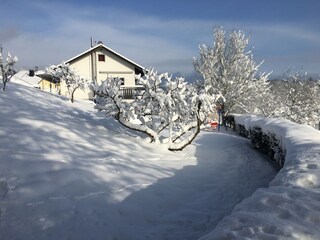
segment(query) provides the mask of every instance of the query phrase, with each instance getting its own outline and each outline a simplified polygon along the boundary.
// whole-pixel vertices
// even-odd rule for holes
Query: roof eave
[[[128,62],[132,64],[136,67],[140,68],[142,71],[146,69],[142,66],[131,60],[127,58],[115,51],[110,48],[106,47],[105,45],[100,43],[100,44],[97,45],[78,55],[64,62],[69,63],[76,60],[77,59],[91,52],[100,47],[102,47],[108,51],[114,54]]]

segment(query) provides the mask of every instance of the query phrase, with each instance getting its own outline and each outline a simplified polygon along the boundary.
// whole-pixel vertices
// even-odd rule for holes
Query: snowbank
[[[277,173],[272,164],[266,160],[264,155],[254,150],[248,140],[227,133],[214,131],[210,132],[202,131],[194,142],[181,152],[170,152],[165,146],[147,143],[141,140],[146,135],[139,135],[124,128],[114,119],[105,119],[104,112],[96,112],[91,101],[76,101],[72,103],[61,97],[35,88],[9,82],[6,91],[0,94],[0,240],[68,239],[85,240],[90,239],[101,240],[110,239],[133,240],[150,239],[155,240],[172,239],[176,240],[197,239],[206,234],[218,224],[224,217],[229,215],[236,204],[249,196],[258,188],[266,187]]]
[[[212,232],[201,238],[201,240],[218,239],[320,239],[320,132],[306,125],[299,125],[286,120],[256,117],[240,115],[235,115],[235,122],[236,126],[242,125],[249,131],[255,128],[260,128],[264,134],[275,137],[277,141],[285,153],[285,161],[282,168],[273,181],[271,181],[268,188],[258,190],[250,197],[246,199],[236,206],[231,214],[222,220]]]

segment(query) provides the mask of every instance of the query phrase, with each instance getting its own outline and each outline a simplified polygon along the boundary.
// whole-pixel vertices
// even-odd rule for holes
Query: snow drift
[[[314,129],[283,120],[241,116],[236,116],[236,123],[243,125],[247,130],[258,126],[266,134],[274,135],[286,152],[284,166],[277,175],[271,163],[252,147],[249,141],[243,138],[222,132],[202,132],[194,143],[181,152],[171,152],[159,144],[148,144],[133,132],[121,127],[115,120],[105,118],[93,110],[93,102],[76,102],[72,104],[56,96],[28,87],[9,83],[7,91],[0,95],[0,239],[156,239],[197,239],[204,235],[202,239],[319,239],[320,233],[320,179],[320,133]]]
[[[267,135],[274,135],[286,152],[284,166],[270,183],[268,188],[257,190],[254,194],[237,205],[229,216],[223,219],[211,233],[201,238],[201,240],[218,239],[320,239],[320,132],[307,125],[299,125],[286,120],[280,119],[264,118],[241,115],[235,116],[235,124],[244,126],[248,130],[258,127]]]
[[[33,88],[12,83],[8,83],[7,91],[0,93],[0,240],[75,239],[104,239],[138,240],[147,239],[157,240],[170,239],[178,240],[197,239],[211,231],[224,217],[229,215],[236,204],[248,197],[258,188],[266,187],[276,174],[276,170],[263,154],[255,151],[248,140],[237,136],[222,132],[201,132],[196,140],[183,151],[179,152],[168,151],[165,146],[156,143],[150,144],[143,140],[144,136],[128,130],[112,119],[106,119],[103,112],[98,113],[93,107],[93,102],[76,101],[72,104],[58,96]]]

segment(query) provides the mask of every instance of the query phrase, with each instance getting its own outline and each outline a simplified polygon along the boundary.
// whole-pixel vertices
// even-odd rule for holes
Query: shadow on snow
[[[224,133],[202,133],[189,148],[195,147],[195,156],[184,156],[197,159],[197,164],[186,166],[176,171],[172,177],[164,177],[150,185],[155,178],[154,174],[168,176],[173,171],[168,167],[161,168],[151,160],[147,165],[144,161],[139,161],[139,157],[142,153],[144,158],[157,159],[158,155],[154,153],[152,145],[142,143],[134,138],[139,136],[120,127],[114,122],[107,126],[103,120],[94,120],[90,114],[79,109],[71,110],[63,105],[52,106],[44,93],[31,90],[31,94],[37,94],[40,104],[34,102],[29,89],[17,86],[18,90],[7,88],[11,93],[0,98],[1,111],[0,152],[1,161],[6,162],[0,171],[1,177],[7,177],[11,191],[2,202],[0,217],[5,219],[0,226],[4,239],[32,239],[36,238],[57,239],[130,239],[197,239],[212,230],[222,218],[230,214],[235,205],[253,193],[257,188],[266,187],[277,172],[267,158],[255,151],[247,140]],[[132,172],[137,179],[133,179],[129,174],[116,176],[121,169]],[[132,141],[123,142],[123,135],[129,134]],[[13,99],[24,99],[8,105],[4,103]],[[177,155],[177,161],[182,161],[181,155]],[[38,166],[34,169],[28,169],[29,166]],[[140,152],[142,144],[145,152]],[[108,144],[108,151],[103,149]],[[170,154],[174,159],[176,153]],[[21,193],[25,196],[22,202]],[[1,146],[9,146],[5,150]],[[12,187],[11,182],[18,185]]]

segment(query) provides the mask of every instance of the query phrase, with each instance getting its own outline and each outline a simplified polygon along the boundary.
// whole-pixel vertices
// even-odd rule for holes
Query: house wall
[[[69,63],[71,68],[75,69],[77,73],[78,74],[87,79],[92,79],[92,71],[91,62],[91,58],[90,54],[87,54],[79,58],[75,61]]]
[[[108,78],[124,78],[124,86],[130,87],[135,86],[135,66],[117,55],[113,53],[102,47],[96,49],[93,53],[89,52],[86,54],[70,62],[69,63],[71,68],[74,68],[78,74],[88,79],[93,79],[93,76],[96,76],[97,83],[100,84]],[[89,99],[93,97],[93,93],[88,89],[84,91],[79,89],[75,93],[75,99]],[[68,88],[62,84],[61,89],[61,94],[65,96],[69,97]],[[105,61],[99,61],[99,55],[101,54],[105,56]],[[92,57],[94,57],[94,61],[92,61]]]
[[[39,82],[39,87],[41,90],[48,91],[54,93],[58,93],[60,88],[58,84],[51,83],[50,81],[43,79]]]
[[[85,100],[94,98],[93,97],[93,92],[89,89],[88,88],[84,90],[80,89],[77,89],[74,94],[74,99]],[[66,82],[61,82],[61,85],[60,90],[61,88],[60,95],[70,98],[71,97],[71,93],[67,87],[65,83]]]
[[[97,62],[96,60],[97,66],[97,80],[99,85],[103,81],[109,77],[114,78],[118,77],[120,78],[124,78],[124,85],[127,86],[134,86],[135,84],[135,68],[134,66],[118,56],[110,52],[103,48],[99,49],[98,48],[96,54]],[[105,61],[98,61],[98,57],[100,53],[101,54],[105,55]]]

